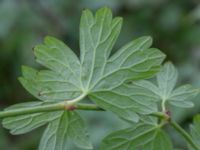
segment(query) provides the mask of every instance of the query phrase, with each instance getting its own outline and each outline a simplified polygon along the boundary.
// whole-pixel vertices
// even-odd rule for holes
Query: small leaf
[[[2,123],[4,128],[9,129],[11,133],[11,134],[15,135],[22,134],[29,132],[37,128],[46,124],[51,121],[56,119],[60,117],[61,113],[60,111],[56,112],[51,112],[39,113],[23,115],[18,116],[14,117],[5,118]],[[10,110],[20,108],[24,108],[37,106],[41,106],[42,104],[42,102],[26,102],[28,103],[23,103],[14,105],[7,108],[6,110]]]
[[[158,125],[150,124],[146,124],[140,123],[135,126],[130,128],[129,128],[117,131],[113,133],[112,133],[106,137],[105,137],[101,146],[100,150],[140,150],[138,149],[145,150],[173,150],[173,147],[171,142],[169,138],[164,131],[162,131]]]
[[[72,139],[76,145],[82,148],[87,149],[92,149],[92,146],[90,142],[89,138],[82,120],[79,115],[75,112],[63,112],[62,116],[59,118],[49,123],[43,135],[40,143],[39,150],[63,150],[68,149],[67,146],[67,142],[70,140],[68,139]]]
[[[152,83],[148,81],[143,80],[135,82],[132,83],[135,85],[140,86],[147,90],[146,91],[145,94],[148,91],[154,92],[153,93],[158,96],[155,96],[155,100],[159,100],[162,101],[167,102],[172,105],[179,107],[185,107],[185,108],[189,107],[193,107],[193,103],[190,101],[189,100],[196,96],[199,92],[199,90],[194,88],[190,85],[184,85],[180,87],[176,88],[175,87],[177,79],[177,71],[173,65],[172,63],[168,62],[166,63],[165,63],[160,73],[158,73],[157,78],[158,86],[157,86]]]
[[[186,101],[191,99],[199,93],[198,89],[193,88],[191,85],[185,85],[180,87],[179,87],[172,92],[170,98],[171,101],[168,101],[172,104],[176,106],[183,107],[192,107],[195,105],[190,101]]]
[[[172,63],[168,62],[166,63],[165,63],[162,69],[157,75],[158,88],[160,89],[160,96],[162,96],[162,99],[167,99],[171,94],[171,93],[175,86],[177,81],[178,73],[176,69],[173,65]]]
[[[38,71],[29,67],[23,66],[22,69],[23,74],[23,78],[19,78],[20,81],[25,88],[32,94],[39,99],[46,101],[62,101],[65,99],[72,99],[77,97],[82,94],[80,87],[69,80],[68,76],[65,76],[65,74],[59,74],[55,72],[48,70],[42,70]]]

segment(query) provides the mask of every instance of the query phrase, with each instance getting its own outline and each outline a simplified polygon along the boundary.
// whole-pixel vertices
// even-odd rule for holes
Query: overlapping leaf
[[[48,101],[71,100],[80,96],[87,96],[101,107],[111,111],[123,118],[130,120],[139,120],[137,119],[129,116],[138,116],[134,113],[144,112],[147,113],[153,110],[149,106],[149,102],[145,103],[140,100],[137,103],[137,98],[130,95],[135,92],[133,87],[127,85],[126,89],[131,93],[123,93],[124,83],[129,80],[133,81],[152,77],[159,70],[161,62],[162,62],[165,56],[162,52],[154,48],[149,48],[152,43],[152,39],[149,37],[142,37],[132,41],[121,48],[111,56],[110,53],[119,35],[122,23],[122,19],[119,17],[113,18],[112,15],[111,10],[107,8],[100,8],[94,16],[90,10],[84,10],[81,18],[80,29],[80,61],[70,48],[60,41],[52,37],[45,38],[44,44],[37,46],[34,50],[37,62],[39,62],[50,70],[37,71],[27,67],[22,67],[23,77],[19,78],[23,86],[36,97],[44,101]],[[116,97],[120,97],[117,100]]]
[[[15,135],[22,134],[29,132],[37,128],[46,124],[48,124],[47,128],[41,140],[41,144],[40,145],[39,150],[65,150],[67,146],[66,145],[68,142],[72,140],[76,146],[86,149],[92,149],[92,145],[89,138],[88,134],[86,130],[85,124],[82,118],[75,112],[71,112],[58,111],[54,112],[49,112],[30,114],[17,116],[15,117],[10,117],[3,120],[3,126],[8,129],[9,129],[11,133]],[[9,110],[19,108],[39,106],[43,105],[43,102],[26,102],[28,103],[23,103],[11,106],[5,110]]]
[[[158,110],[154,101],[154,97],[153,92],[148,92],[147,96],[143,95],[144,92],[142,88],[125,84],[126,81],[133,81],[152,77],[158,71],[165,56],[162,52],[154,48],[149,48],[153,40],[149,37],[142,37],[132,41],[121,48],[111,56],[111,51],[117,39],[121,29],[122,21],[120,17],[113,18],[110,8],[100,8],[94,16],[90,10],[84,10],[81,18],[80,29],[80,60],[67,45],[55,38],[51,37],[46,37],[43,44],[39,45],[34,48],[34,53],[36,57],[36,61],[48,69],[37,71],[29,67],[22,66],[22,75],[19,79],[24,88],[37,98],[43,102],[33,102],[11,106],[10,109],[39,106],[48,103],[55,103],[61,101],[80,100],[86,96],[103,108],[112,111],[120,117],[130,121],[139,121],[139,114],[147,114]],[[4,119],[3,124],[5,128],[10,129],[12,134],[22,134],[33,130],[48,123],[48,126],[43,136],[39,149],[42,150],[62,150],[66,149],[66,144],[69,139],[74,141],[77,146],[88,149],[92,147],[90,143],[82,120],[76,112],[67,112],[59,111],[57,112],[48,112],[23,115]]]
[[[193,105],[194,104],[190,101],[189,100],[194,97],[199,93],[199,90],[194,88],[190,85],[184,85],[177,88],[175,88],[175,87],[177,80],[178,75],[177,71],[173,65],[172,63],[168,62],[166,63],[165,63],[161,71],[157,75],[157,81],[158,85],[154,85],[154,84],[150,82],[145,80],[132,83],[134,84],[132,85],[140,86],[147,90],[152,92],[156,95],[157,99],[162,101],[165,103],[167,102],[171,104],[172,105],[180,107],[192,107]]]
[[[195,116],[193,120],[193,124],[190,126],[190,130],[192,138],[192,139],[196,145],[200,148],[200,141],[199,143],[200,137],[200,115],[196,115],[198,116]],[[190,150],[195,150],[189,145],[188,143],[189,147]]]
[[[136,126],[129,128],[117,131],[112,133],[106,137],[105,138],[102,143],[100,150],[140,150],[138,149],[145,150],[173,150],[173,147],[171,142],[169,138],[166,134],[161,128],[160,130],[160,126],[156,124],[150,124],[138,123]]]
[[[92,145],[91,144],[87,133],[84,127],[84,122],[83,122],[81,117],[75,112],[63,112],[61,116],[57,119],[53,120],[55,121],[50,122],[45,131],[43,135],[40,143],[39,150],[64,150],[68,149],[67,146],[69,139],[70,139],[78,146],[85,149],[92,149]]]
[[[108,110],[111,110],[120,117],[123,118],[126,116],[125,120],[137,122],[139,118],[138,114],[149,114],[157,111],[157,105],[156,98],[154,93],[150,91],[147,91],[139,86],[137,86],[130,84],[124,84],[120,86],[111,90],[101,91],[90,94],[91,99],[95,99],[95,102],[102,107]]]
[[[39,113],[23,115],[18,116],[14,117],[5,118],[2,123],[4,127],[10,130],[11,134],[17,135],[18,134],[23,134],[29,132],[54,120],[60,117],[61,116],[61,112],[60,111],[58,112],[51,112]],[[40,106],[44,103],[40,102],[29,102],[25,103],[17,104],[7,108],[6,110],[10,110],[15,109],[32,107],[36,106]]]

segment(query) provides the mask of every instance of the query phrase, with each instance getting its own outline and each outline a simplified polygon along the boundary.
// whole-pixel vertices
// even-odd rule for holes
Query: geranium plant
[[[39,145],[39,150],[64,150],[68,149],[68,141],[72,141],[77,146],[84,149],[93,149],[83,118],[76,110],[89,110],[110,111],[125,121],[130,122],[130,127],[112,133],[104,138],[99,150],[173,150],[174,148],[171,140],[163,128],[166,125],[171,125],[176,131],[180,133],[188,144],[189,150],[200,150],[200,114],[194,118],[194,123],[191,127],[191,133],[188,133],[177,124],[171,116],[172,113],[168,106],[171,105],[184,108],[193,107],[192,98],[198,94],[200,90],[188,85],[176,87],[178,75],[177,71],[173,64],[169,62],[163,63],[165,56],[158,48],[150,48],[152,43],[151,37],[147,36],[141,37],[130,42],[115,52],[111,52],[120,32],[122,24],[122,18],[118,17],[113,18],[111,10],[105,7],[98,10],[95,15],[89,10],[83,11],[80,23],[80,57],[77,56],[69,47],[59,40],[51,36],[46,37],[43,44],[38,45],[34,48],[34,52],[37,62],[44,66],[45,70],[38,70],[25,66],[22,67],[22,75],[19,80],[23,87],[37,99],[36,101],[22,103],[11,106],[0,112],[0,117],[3,118],[2,125],[14,135],[23,134],[42,126],[47,125]],[[156,82],[151,81],[146,79],[155,78]],[[83,101],[86,99],[90,100],[90,103]]]

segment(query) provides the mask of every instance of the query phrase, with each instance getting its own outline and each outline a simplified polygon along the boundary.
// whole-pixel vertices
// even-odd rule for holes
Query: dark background
[[[2,109],[10,105],[17,103],[34,100],[34,98],[23,89],[17,79],[21,73],[21,65],[28,65],[36,68],[41,66],[35,63],[32,48],[37,44],[41,43],[45,35],[52,35],[62,40],[78,54],[79,48],[78,44],[79,28],[79,21],[82,10],[86,8],[94,10],[103,6],[109,6],[113,11],[115,16],[122,16],[124,20],[122,31],[118,40],[115,46],[115,50],[132,39],[144,35],[151,35],[154,40],[153,46],[158,48],[167,54],[167,59],[173,62],[179,70],[179,85],[183,83],[188,83],[192,84],[196,87],[200,87],[200,3],[196,0],[0,0],[0,108]],[[94,144],[96,149],[104,136],[113,130],[121,128],[127,125],[121,121],[111,113],[99,112],[84,112],[83,116],[85,117]],[[17,136],[11,136],[8,131],[0,127],[0,150],[36,150],[43,130],[43,128],[25,135]],[[192,120],[192,116],[200,111],[200,95],[193,100],[196,104],[194,108],[186,110],[172,108],[173,110],[172,114],[179,123],[187,129]],[[181,149],[186,149],[183,140],[169,128],[167,128],[176,146]]]

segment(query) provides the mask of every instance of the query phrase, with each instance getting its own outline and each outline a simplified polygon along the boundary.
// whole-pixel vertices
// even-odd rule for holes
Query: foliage
[[[150,48],[153,40],[149,37],[145,36],[132,41],[127,44],[115,52],[111,54],[112,49],[119,35],[123,20],[119,17],[112,18],[111,10],[105,7],[98,10],[94,16],[90,10],[84,10],[82,14],[80,26],[80,58],[66,45],[58,39],[51,37],[46,37],[44,43],[35,47],[34,52],[37,62],[47,68],[44,70],[36,70],[29,67],[22,67],[22,75],[19,79],[24,88],[41,101],[18,104],[6,109],[0,113],[0,117],[6,117],[3,121],[3,126],[11,131],[12,134],[22,134],[30,131],[47,124],[46,129],[42,137],[39,148],[41,150],[62,150],[67,149],[69,141],[73,141],[77,146],[86,149],[93,149],[83,120],[75,109],[88,109],[107,110],[112,112],[124,120],[130,122],[132,127],[112,133],[105,138],[102,143],[101,150],[114,149],[126,150],[143,149],[152,149],[173,150],[172,142],[163,129],[166,124],[171,124],[188,142],[190,146],[195,149],[200,149],[199,145],[185,132],[177,129],[176,123],[173,122],[166,106],[168,103],[180,107],[192,107],[193,103],[189,100],[198,94],[200,90],[196,89],[191,86],[182,86],[174,89],[177,81],[177,71],[171,63],[166,63],[161,66],[165,56],[161,51],[155,48]],[[156,85],[144,79],[153,78],[157,74],[157,85]],[[86,98],[90,99],[90,103],[82,104],[78,103]],[[192,131],[192,138],[196,138]],[[98,106],[94,107],[93,102]],[[198,126],[196,122],[194,126]]]
[[[200,134],[200,115],[196,115],[198,116],[195,116],[193,120],[193,124],[190,126],[190,130],[192,138],[196,144],[196,146],[197,144],[199,148],[200,146],[199,140]],[[190,145],[190,149],[193,150],[193,149]]]

